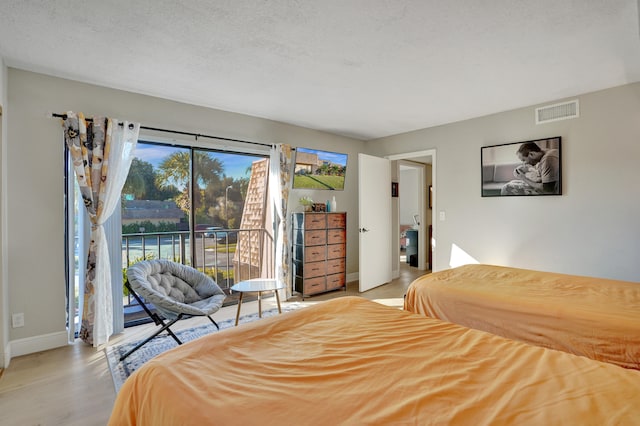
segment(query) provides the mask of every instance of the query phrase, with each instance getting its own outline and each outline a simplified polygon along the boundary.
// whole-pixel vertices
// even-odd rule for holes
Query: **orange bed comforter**
[[[530,345],[389,307],[359,297],[343,297],[292,312],[246,324],[192,341],[152,359],[126,380],[117,397],[109,425],[320,425],[449,424],[586,425],[627,424],[640,419],[640,372],[564,353]]]
[[[417,279],[409,286],[405,299],[406,310],[536,345],[556,349],[629,368],[640,369],[640,283],[593,278],[488,265],[466,265],[460,267],[425,275]]]

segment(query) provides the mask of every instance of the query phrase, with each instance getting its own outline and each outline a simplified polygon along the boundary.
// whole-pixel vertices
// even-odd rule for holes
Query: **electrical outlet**
[[[17,313],[12,315],[12,327],[14,328],[23,327],[24,325],[24,313]]]

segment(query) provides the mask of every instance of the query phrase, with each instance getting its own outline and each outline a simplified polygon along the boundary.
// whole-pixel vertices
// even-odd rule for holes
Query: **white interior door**
[[[359,291],[362,292],[391,281],[392,275],[391,237],[392,233],[391,196],[391,165],[389,160],[363,154],[358,154],[359,186]]]

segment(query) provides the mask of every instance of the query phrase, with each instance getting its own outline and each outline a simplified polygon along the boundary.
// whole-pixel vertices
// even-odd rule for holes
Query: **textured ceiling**
[[[54,1],[2,0],[0,4],[0,54],[8,66],[189,103],[256,116],[366,140],[456,121],[571,96],[640,80],[640,46],[637,0],[451,0],[251,0],[58,0]]]

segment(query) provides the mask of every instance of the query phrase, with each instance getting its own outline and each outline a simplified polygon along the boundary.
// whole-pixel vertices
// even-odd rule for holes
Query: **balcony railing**
[[[124,234],[122,238],[122,263],[125,270],[131,265],[145,259],[164,259],[192,266],[212,277],[228,295],[234,283],[253,278],[273,278],[274,272],[273,236],[264,229],[217,229],[215,230],[194,231],[195,244],[192,248],[190,231]],[[123,301],[125,308],[125,325],[128,320],[128,312],[138,312],[136,300],[127,292],[123,292]]]

